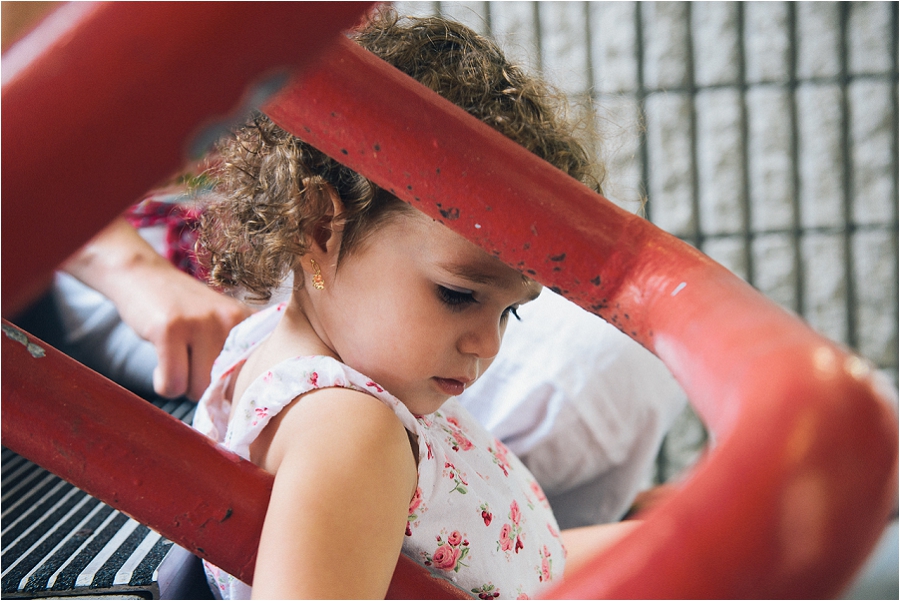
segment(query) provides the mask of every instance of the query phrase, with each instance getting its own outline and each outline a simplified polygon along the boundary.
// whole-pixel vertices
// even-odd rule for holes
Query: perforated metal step
[[[196,597],[204,592],[199,560],[160,535],[8,449],[2,448],[2,598],[91,597],[113,595],[119,598],[147,599]],[[154,401],[158,407],[187,422],[192,418],[195,404],[188,401]]]

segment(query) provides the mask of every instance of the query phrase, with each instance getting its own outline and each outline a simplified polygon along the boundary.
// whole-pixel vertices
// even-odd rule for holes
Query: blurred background
[[[597,159],[606,166],[605,196],[628,210],[642,213],[659,227],[697,247],[831,339],[851,347],[875,364],[897,388],[898,350],[898,4],[888,2],[394,2],[400,14],[444,14],[493,38],[526,68],[538,72],[571,98],[572,111]],[[688,407],[670,433],[659,456],[657,481],[665,481],[692,463],[707,439],[703,428]]]

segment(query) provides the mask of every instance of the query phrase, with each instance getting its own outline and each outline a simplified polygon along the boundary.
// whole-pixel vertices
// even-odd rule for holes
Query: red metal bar
[[[72,483],[89,494],[130,515],[185,548],[247,582],[252,582],[258,544],[274,477],[247,461],[219,446],[190,427],[4,320],[2,343],[2,444]],[[454,599],[469,598],[446,580],[432,577],[426,570],[405,556],[400,556],[388,594],[388,599]]]
[[[823,597],[839,593],[867,555],[885,524],[897,491],[897,418],[876,389],[868,364],[820,336],[707,257],[643,220],[628,214],[345,39],[319,64],[264,108],[276,122],[506,261],[614,324],[660,356],[675,375],[714,434],[718,445],[683,490],[652,515],[637,531],[549,594],[553,598]]]
[[[43,286],[55,266],[137,196],[183,164],[191,140],[232,113],[248,84],[287,66],[299,67],[316,59],[320,47],[357,19],[371,2],[309,3],[76,3],[61,8],[3,56],[3,312],[14,313]],[[245,580],[250,581],[272,478],[251,464],[212,447],[206,439],[164,413],[38,341],[31,342],[44,356],[30,355],[25,334],[4,321],[3,358],[3,444]],[[458,589],[434,578],[409,559],[401,556],[388,598],[460,598]],[[31,227],[39,215],[41,227]]]
[[[251,579],[258,543],[273,478],[258,467],[221,448],[185,424],[35,338],[27,336],[4,320],[2,343],[3,445],[53,472],[92,495],[129,514],[181,546],[244,579]]]
[[[39,292],[51,271],[124,208],[183,165],[193,145],[199,147],[215,127],[233,116],[238,104],[259,101],[246,95],[248,85],[312,62],[323,45],[355,22],[371,3],[297,2],[140,2],[74,3],[64,5],[3,55],[2,94],[2,158],[3,168],[2,285],[3,315],[11,315]]]

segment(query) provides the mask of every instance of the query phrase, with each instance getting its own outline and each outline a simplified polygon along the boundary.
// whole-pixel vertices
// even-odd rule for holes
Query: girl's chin
[[[444,391],[435,383],[430,391],[425,394],[411,395],[400,399],[407,408],[416,416],[430,415],[437,411],[451,398],[456,395],[449,394]]]

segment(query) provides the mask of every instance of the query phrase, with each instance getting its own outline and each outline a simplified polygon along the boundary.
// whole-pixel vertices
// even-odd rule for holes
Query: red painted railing
[[[677,377],[713,434],[717,444],[683,490],[650,515],[641,528],[549,594],[555,597],[823,597],[838,594],[876,541],[895,499],[897,468],[897,418],[876,390],[867,363],[821,337],[708,258],[641,219],[628,214],[340,37],[296,85],[282,93],[264,109],[279,123],[506,261],[613,323],[659,355]],[[27,353],[25,345],[3,340],[3,444],[17,431],[17,446],[26,438],[84,465],[104,459],[68,431],[62,444],[43,437],[27,404],[45,380],[27,383],[25,374],[8,385],[11,372],[39,369],[42,358],[21,355],[18,368],[8,362],[9,346]],[[118,505],[142,519],[146,506],[176,489],[194,470],[171,469],[168,488],[129,486],[118,488]],[[20,251],[15,257],[27,265],[3,283],[4,311],[9,298],[19,300],[50,267]],[[63,237],[23,229],[9,245],[61,246],[60,257],[73,250],[79,236]],[[134,146],[117,154],[111,167],[129,168],[144,156],[137,139]],[[20,165],[10,148],[4,107],[4,175]],[[203,547],[208,556],[224,566],[241,564],[226,551]],[[48,425],[65,398],[58,398],[36,414]],[[206,527],[230,528],[218,509],[207,513]],[[184,432],[185,454],[211,448]],[[124,112],[112,112],[123,130],[138,126]],[[31,121],[43,119],[39,109],[20,108]],[[144,430],[149,438],[169,425],[154,424]],[[429,596],[415,586],[396,595]],[[255,550],[252,531],[246,538],[245,555]],[[239,478],[240,468],[230,464],[221,470]],[[150,125],[163,129],[167,121],[157,115]],[[4,227],[4,269],[10,258]],[[11,421],[9,405],[22,407]],[[153,494],[151,503],[136,498]],[[115,425],[103,430],[115,437]]]
[[[353,24],[371,3],[305,2],[301,3],[211,2],[75,2],[64,5],[3,55],[2,79],[3,315],[9,315],[38,292],[47,274],[98,230],[149,189],[169,177],[225,123],[235,118],[237,106],[260,101],[267,81],[314,62],[318,52],[342,30]]]
[[[84,491],[129,514],[176,543],[248,582],[252,581],[256,552],[273,480],[272,475],[216,445],[185,424],[3,320],[2,343],[2,444],[80,487]],[[387,598],[405,599],[422,598],[446,599],[463,598],[458,589],[442,579],[432,578],[422,567],[401,555]]]
[[[836,594],[847,583],[883,529],[896,496],[897,418],[875,388],[868,363],[817,334],[712,260],[644,220],[628,214],[343,38],[319,65],[264,108],[275,121],[484,248],[609,321],[656,353],[670,368],[713,433],[717,446],[683,491],[650,517],[644,526],[551,593],[550,597],[637,598],[823,597]]]

